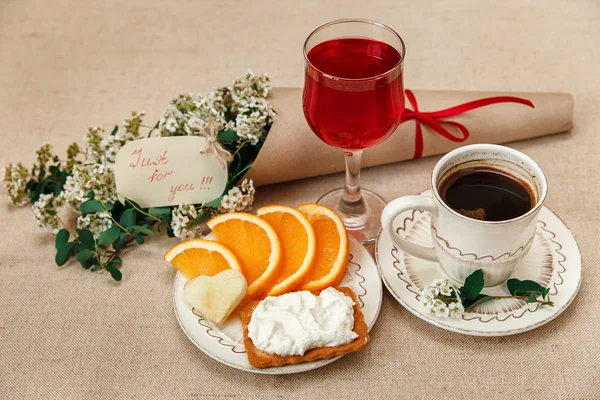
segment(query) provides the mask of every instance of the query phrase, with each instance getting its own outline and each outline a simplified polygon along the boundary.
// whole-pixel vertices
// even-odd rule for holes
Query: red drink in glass
[[[395,131],[401,120],[405,105],[403,82],[403,66],[405,47],[401,37],[391,28],[377,22],[361,19],[345,19],[330,22],[319,27],[309,35],[304,44],[305,70],[305,82],[303,94],[303,107],[306,120],[312,131],[325,143],[344,151],[346,166],[346,180],[344,188],[332,190],[319,198],[317,202],[334,210],[341,218],[349,234],[364,244],[373,243],[380,229],[381,213],[387,202],[374,192],[360,188],[360,167],[363,150],[379,144]]]
[[[326,143],[332,146],[347,150],[357,150],[369,148],[380,143],[393,133],[399,123],[405,107],[402,68],[396,68],[402,59],[400,53],[391,45],[374,39],[349,37],[332,39],[318,44],[306,54],[314,69],[306,68],[303,104],[306,120],[315,134]]]

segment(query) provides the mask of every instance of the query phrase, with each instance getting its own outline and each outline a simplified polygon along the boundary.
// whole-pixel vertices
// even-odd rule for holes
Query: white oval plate
[[[381,231],[376,246],[376,256],[378,267],[385,285],[398,302],[414,315],[435,326],[458,333],[481,336],[502,336],[516,334],[528,331],[550,322],[565,310],[571,303],[580,287],[582,276],[581,256],[574,238],[564,223],[549,208],[543,207],[540,211],[536,236],[529,252],[511,276],[522,280],[531,279],[550,289],[550,298],[554,303],[554,307],[545,306],[540,308],[538,304],[528,304],[524,301],[512,299],[494,300],[476,307],[473,311],[465,313],[461,319],[435,317],[425,311],[420,303],[420,294],[425,286],[430,284],[433,279],[448,277],[439,264],[421,259],[407,254],[396,248]],[[394,231],[416,244],[431,247],[430,214],[420,210],[412,210],[399,215],[394,222]],[[496,286],[483,289],[482,293],[494,295],[509,295],[505,283]],[[420,193],[425,196],[431,196],[431,190]]]
[[[180,326],[191,342],[207,355],[217,361],[234,368],[250,372],[262,374],[286,374],[297,373],[312,370],[333,362],[341,357],[278,367],[259,369],[249,364],[243,343],[242,326],[239,315],[233,315],[223,324],[217,326],[193,312],[192,308],[184,299],[183,288],[188,278],[177,272],[173,287],[173,303],[176,316]],[[366,249],[356,239],[350,238],[350,255],[347,272],[340,286],[350,287],[356,293],[369,329],[373,327],[378,316],[382,301],[382,286],[375,262]]]

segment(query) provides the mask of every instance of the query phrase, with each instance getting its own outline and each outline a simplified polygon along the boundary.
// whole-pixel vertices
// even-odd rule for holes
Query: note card
[[[209,141],[203,137],[189,136],[172,137],[151,138],[132,141],[123,146],[117,155],[115,165],[115,174],[117,190],[120,196],[132,199],[144,207],[155,207],[184,204],[196,204],[208,202],[217,198],[223,193],[227,183],[228,175],[225,164],[220,163],[213,149],[208,149]]]

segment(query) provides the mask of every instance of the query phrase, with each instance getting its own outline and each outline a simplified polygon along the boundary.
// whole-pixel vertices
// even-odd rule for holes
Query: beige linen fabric
[[[598,66],[600,62],[600,5],[595,0],[482,2],[478,1],[278,1],[179,1],[133,0],[128,1],[4,0],[0,2],[0,163],[32,160],[34,146],[50,140],[61,153],[71,141],[80,140],[90,124],[111,127],[134,109],[145,110],[153,122],[172,96],[184,91],[205,92],[243,73],[247,67],[270,73],[276,86],[301,87],[303,79],[302,42],[315,26],[339,17],[357,16],[379,20],[396,28],[407,42],[406,87],[424,89],[528,91],[561,91],[573,93],[575,101],[573,133],[512,144],[538,161],[548,176],[550,188],[547,206],[559,214],[577,238],[584,260],[584,278],[579,295],[569,309],[555,321],[526,334],[501,338],[468,337],[440,330],[412,316],[386,293],[369,348],[318,370],[294,376],[260,376],[233,370],[204,356],[180,331],[172,309],[171,290],[174,272],[161,258],[174,241],[160,237],[125,254],[124,281],[116,284],[106,274],[87,272],[75,264],[59,270],[54,264],[53,237],[35,231],[31,209],[15,209],[3,198],[0,202],[0,221],[4,234],[0,244],[0,399],[163,399],[450,398],[600,398],[600,300],[599,196],[600,140]],[[440,156],[372,168],[363,172],[363,184],[389,199],[426,189],[430,170]],[[325,191],[342,184],[341,174],[259,188],[258,205],[278,202],[293,205],[313,200]]]

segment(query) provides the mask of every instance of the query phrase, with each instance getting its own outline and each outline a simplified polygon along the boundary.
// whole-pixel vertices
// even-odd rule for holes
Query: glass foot
[[[380,220],[383,209],[386,205],[385,200],[375,193],[361,188],[362,199],[364,206],[357,207],[357,213],[350,209],[344,209],[340,201],[344,192],[343,188],[330,191],[318,199],[317,203],[332,209],[340,216],[343,221],[348,233],[364,245],[371,244],[375,242],[381,226]]]

